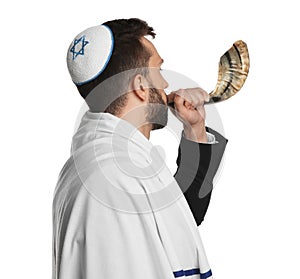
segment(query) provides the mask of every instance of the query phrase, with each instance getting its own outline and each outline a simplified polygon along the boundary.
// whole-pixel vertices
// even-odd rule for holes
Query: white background
[[[179,72],[197,81],[208,92],[214,88],[217,76],[217,66],[220,55],[238,39],[243,39],[248,45],[251,62],[250,73],[245,85],[238,95],[227,101],[217,105],[223,124],[226,136],[229,140],[221,173],[216,185],[208,212],[200,230],[215,278],[249,279],[258,278],[299,278],[300,242],[299,216],[300,212],[299,171],[299,79],[300,51],[299,30],[300,22],[298,1],[183,1],[179,2],[155,1],[35,1],[29,0],[3,3],[1,7],[1,110],[1,193],[0,197],[1,221],[1,278],[51,278],[52,218],[52,197],[59,171],[69,156],[71,140],[77,115],[82,105],[82,101],[69,77],[65,60],[67,48],[75,35],[87,28],[111,19],[137,17],[146,20],[157,31],[157,38],[153,41],[165,62],[164,68]],[[177,155],[177,147],[175,143],[171,152],[167,148],[167,156]],[[160,136],[163,147],[170,141]]]

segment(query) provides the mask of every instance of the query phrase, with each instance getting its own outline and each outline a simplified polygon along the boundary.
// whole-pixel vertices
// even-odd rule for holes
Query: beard
[[[148,104],[146,108],[146,120],[147,122],[152,124],[152,130],[155,130],[163,128],[167,125],[168,119],[168,108],[161,96],[159,92],[156,88],[149,88],[149,93],[150,91]]]

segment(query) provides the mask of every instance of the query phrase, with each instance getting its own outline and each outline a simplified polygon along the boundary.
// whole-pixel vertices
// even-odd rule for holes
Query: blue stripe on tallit
[[[212,276],[212,273],[210,269],[209,271],[208,271],[205,273],[200,274],[200,278],[203,279],[204,279],[208,278]]]
[[[203,273],[201,275],[199,268],[195,268],[193,269],[186,270],[182,270],[174,272],[173,273],[175,278],[183,277],[185,276],[189,276],[197,274],[200,274],[200,278],[203,279],[205,279],[213,275],[212,274],[211,270],[207,271],[209,272]]]

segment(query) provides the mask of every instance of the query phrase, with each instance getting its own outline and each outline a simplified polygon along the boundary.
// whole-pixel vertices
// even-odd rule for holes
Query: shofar
[[[249,70],[250,64],[248,50],[246,43],[240,40],[235,42],[231,48],[225,53],[224,53],[220,59],[219,66],[218,81],[216,86],[214,90],[210,94],[210,101],[207,103],[214,103],[226,100],[236,94],[242,87],[247,77]]]

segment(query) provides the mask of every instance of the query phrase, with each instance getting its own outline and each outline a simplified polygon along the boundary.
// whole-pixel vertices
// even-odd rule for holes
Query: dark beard
[[[146,108],[146,120],[147,122],[152,124],[152,130],[155,130],[163,128],[167,125],[168,119],[168,108],[164,101],[163,100],[158,90],[154,88],[149,88],[150,95],[149,96],[149,100],[148,104]]]

